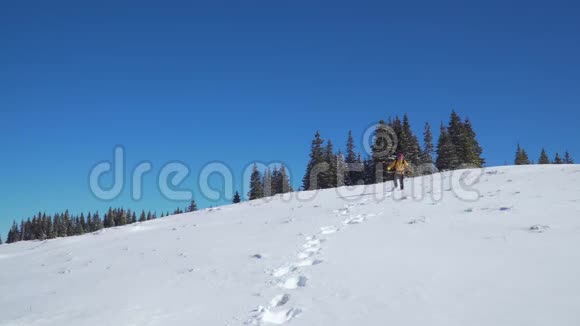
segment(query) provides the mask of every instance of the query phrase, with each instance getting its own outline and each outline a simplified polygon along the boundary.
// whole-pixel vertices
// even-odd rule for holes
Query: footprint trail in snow
[[[374,214],[354,214],[353,209],[363,205],[359,204],[347,204],[342,208],[334,211],[338,216],[343,218],[339,226],[322,226],[318,234],[306,237],[305,241],[297,255],[297,261],[288,263],[273,270],[270,273],[274,279],[273,283],[278,288],[286,291],[300,293],[300,288],[304,288],[310,280],[302,274],[302,269],[315,266],[324,263],[320,257],[323,252],[323,244],[327,241],[326,237],[330,236],[351,225],[361,224],[371,217],[377,216]],[[301,314],[302,310],[298,308],[292,307],[291,296],[287,293],[281,293],[272,298],[267,307],[257,307],[256,314],[245,322],[244,325],[278,325],[285,324]]]

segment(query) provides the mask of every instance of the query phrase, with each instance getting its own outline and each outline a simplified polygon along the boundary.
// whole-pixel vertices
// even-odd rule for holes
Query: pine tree
[[[567,164],[574,164],[574,162],[569,152],[567,151],[566,150],[564,157],[564,163]]]
[[[197,206],[195,202],[196,201],[192,199],[190,205],[188,206],[186,211],[188,212],[192,212],[197,211]]]
[[[519,143],[517,146],[515,161],[515,165],[529,165],[530,163],[528,156],[526,152],[523,148],[522,149]]]
[[[539,164],[550,164],[550,160],[544,148],[543,147],[538,161]]]
[[[384,121],[380,120],[374,132],[372,151],[373,168],[372,184],[383,182],[386,178],[385,164],[389,157],[392,153],[394,148],[397,148],[397,144],[393,144],[389,134],[388,127]],[[399,127],[400,121],[397,116],[395,120],[393,128],[397,134],[402,131],[402,127]],[[370,171],[366,171],[366,178],[370,178]],[[370,168],[367,163],[366,169]],[[383,173],[377,172],[377,170]]]
[[[250,190],[248,194],[248,196],[249,200],[253,200],[261,198],[264,196],[262,185],[262,179],[261,174],[258,169],[257,164],[254,164],[252,173],[250,179]]]
[[[370,184],[374,184],[378,183],[376,173],[377,175],[377,170],[376,168],[377,166],[372,158],[368,157],[363,162],[363,178],[364,184],[368,185]]]
[[[440,130],[440,134],[437,147],[437,152],[436,167],[441,171],[454,169],[458,167],[459,163],[456,155],[455,148],[446,128],[441,124]]]
[[[477,140],[476,134],[472,126],[471,122],[469,118],[467,118],[464,123],[464,131],[466,134],[468,144],[466,149],[471,151],[467,153],[468,163],[474,165],[478,167],[483,167],[485,163],[485,159],[482,156],[483,150],[478,141]]]
[[[463,127],[463,123],[460,116],[453,110],[452,111],[449,120],[447,131],[448,135],[456,149],[460,149],[459,148],[462,142],[462,136],[464,133]],[[459,157],[459,153],[458,154]]]
[[[25,221],[21,221],[20,226],[20,230],[19,237],[18,241],[25,241],[28,237],[29,239],[28,232],[28,228],[25,227]]]
[[[47,237],[48,239],[52,239],[56,238],[56,233],[54,227],[53,221],[51,217],[47,215],[46,222]]]
[[[478,167],[482,167],[485,163],[485,160],[481,157],[482,153],[482,149],[478,142],[470,120],[466,119],[464,123],[455,111],[452,111],[447,131],[452,144],[453,144],[454,149],[457,160],[457,165],[450,168],[452,169],[459,168],[462,164],[466,164]]]
[[[349,165],[350,175],[350,180],[351,184],[349,185],[356,185],[365,184],[365,166],[360,154],[357,154],[356,162],[351,164],[353,165]]]
[[[145,222],[146,220],[146,214],[144,210],[142,210],[142,213],[140,215],[139,222]]]
[[[402,130],[400,135],[398,135],[399,139],[399,152],[404,154],[407,161],[413,164],[421,164],[421,156],[422,152],[417,138],[414,134],[411,128],[408,116],[406,113],[403,118],[403,125]]]
[[[276,195],[282,193],[282,179],[280,171],[279,171],[277,166],[274,166],[273,170],[272,171],[272,195]]]
[[[270,169],[271,168],[266,168],[262,181],[262,185],[263,193],[264,197],[269,197],[273,195],[274,194],[272,173]]]
[[[13,243],[19,241],[20,241],[20,233],[17,222],[13,220],[13,224],[10,230],[9,231],[6,243]]]
[[[93,219],[95,226],[95,231],[98,231],[103,229],[104,228],[104,224],[102,219],[101,219],[99,214],[97,211],[93,217]]]
[[[308,190],[321,189],[320,184],[320,177],[318,173],[323,170],[328,169],[325,152],[323,146],[324,141],[323,141],[319,132],[316,132],[314,140],[312,141],[311,148],[308,165],[307,164],[306,172],[303,178],[303,189]]]
[[[105,228],[108,228],[115,227],[115,214],[112,208],[109,208],[108,212],[105,216]]]
[[[341,187],[345,185],[345,180],[349,178],[348,177],[349,172],[347,167],[343,153],[339,150],[338,154],[336,157],[337,162],[336,169],[336,185],[337,187]]]
[[[428,122],[425,124],[423,136],[424,136],[424,148],[421,163],[433,163],[434,161],[433,159],[435,151],[433,143],[433,136],[432,136],[430,124]]]
[[[85,234],[84,233],[89,231],[88,226],[83,213],[82,212],[79,221],[79,227],[81,234]]]
[[[553,163],[556,164],[564,164],[564,162],[560,156],[559,153],[556,153],[555,156]]]
[[[119,226],[126,225],[128,222],[127,212],[126,212],[123,210],[121,210],[118,215],[119,216],[117,226]]]
[[[1,234],[0,237],[0,245],[2,245],[3,244]]]
[[[131,218],[131,222],[132,224],[137,222],[137,219],[136,212],[132,212]]]
[[[238,191],[237,190],[233,198],[233,203],[236,204],[241,202],[241,198]]]
[[[279,189],[280,193],[284,193],[293,192],[293,189],[291,185],[288,173],[285,166],[281,164],[281,167],[279,171],[281,184]]]
[[[325,152],[325,161],[328,165],[328,169],[321,175],[320,187],[321,189],[336,187],[337,181],[337,158],[334,152],[334,147],[331,140],[328,140]]]
[[[357,170],[357,155],[355,152],[355,145],[354,138],[351,131],[349,131],[346,146],[346,156],[344,160],[346,164],[347,169],[349,170],[344,177],[344,184],[348,186],[354,185],[355,183],[361,177],[357,173],[356,168]]]

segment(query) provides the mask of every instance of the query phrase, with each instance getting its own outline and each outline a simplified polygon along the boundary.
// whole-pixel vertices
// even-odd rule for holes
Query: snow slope
[[[390,192],[391,184],[321,191],[312,199],[313,192],[277,196],[269,201],[259,200],[112,229],[84,236],[0,246],[0,325],[266,325],[273,324],[350,326],[355,325],[580,325],[580,165],[552,166],[501,167],[441,174],[432,177],[409,180],[406,191]]]

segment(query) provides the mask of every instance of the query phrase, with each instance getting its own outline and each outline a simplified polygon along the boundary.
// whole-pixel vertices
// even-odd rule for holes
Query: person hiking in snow
[[[400,189],[403,190],[404,188],[404,179],[405,173],[410,172],[409,163],[404,159],[404,155],[401,153],[399,153],[395,161],[394,161],[387,167],[387,171],[394,170],[395,175],[394,176],[394,189],[396,189],[398,185],[398,182],[400,182]]]

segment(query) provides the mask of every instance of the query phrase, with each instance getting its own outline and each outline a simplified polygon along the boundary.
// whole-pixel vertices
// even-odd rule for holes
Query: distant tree
[[[459,168],[463,164],[467,164],[478,167],[482,167],[485,162],[481,156],[482,150],[476,138],[476,136],[469,119],[466,119],[464,123],[459,115],[454,111],[452,111],[447,132],[453,146],[457,160],[456,164],[449,169]]]
[[[424,140],[424,149],[422,155],[421,163],[425,164],[426,163],[433,163],[434,161],[433,159],[435,151],[433,143],[433,136],[432,136],[430,124],[428,122],[425,124],[423,136]]]
[[[192,199],[190,205],[188,206],[186,211],[189,212],[193,212],[198,210],[197,206],[195,202],[196,201]]]
[[[320,178],[319,173],[323,171],[328,169],[325,152],[323,145],[324,142],[319,132],[316,132],[314,140],[312,142],[309,156],[309,160],[303,180],[303,189],[306,190],[321,189]]]
[[[517,146],[517,147],[515,159],[514,163],[516,164],[514,165],[529,165],[530,163],[530,161],[526,152],[523,148],[522,149],[519,143]]]
[[[560,156],[559,153],[556,153],[555,156],[553,163],[556,164],[564,164],[564,162]]]
[[[280,193],[285,193],[292,192],[293,190],[287,170],[285,166],[281,165],[279,172],[280,184],[278,189]]]
[[[111,208],[110,207],[105,217],[106,222],[105,223],[105,228],[115,227],[116,226],[115,222],[115,218],[116,216],[115,211]]]
[[[125,210],[121,210],[118,214],[119,218],[118,217],[118,222],[117,226],[119,226],[126,225],[128,222],[127,212]]]
[[[29,238],[29,232],[28,228],[25,227],[25,221],[21,221],[20,226],[19,238],[18,241],[23,241],[28,238]]]
[[[233,198],[233,202],[234,204],[239,203],[241,202],[241,198],[238,191],[237,190]]]
[[[153,219],[153,215],[152,215],[151,211],[148,211],[146,218],[147,221],[149,221]],[[183,213],[183,211],[180,212]]]
[[[320,187],[321,189],[336,187],[337,181],[337,157],[334,151],[334,147],[332,141],[327,139],[327,144],[325,152],[325,161],[328,165],[328,169],[322,173],[320,183]]]
[[[280,171],[279,171],[277,166],[274,166],[272,170],[272,187],[271,185],[272,191],[272,195],[276,195],[282,193],[282,180]]]
[[[373,137],[372,154],[373,165],[372,172],[374,181],[371,182],[371,184],[383,182],[386,178],[385,164],[393,153],[393,150],[397,148],[397,144],[394,144],[389,132],[389,127],[384,120],[380,120],[375,129]],[[393,121],[393,128],[397,134],[402,133],[402,126],[400,126],[400,121],[397,117],[394,123]],[[366,173],[366,177],[370,178],[371,171],[369,169]],[[366,169],[370,168],[367,163]]]
[[[472,126],[471,122],[469,118],[467,118],[464,123],[464,130],[466,134],[468,145],[466,149],[472,151],[467,154],[468,159],[468,163],[474,165],[478,167],[483,167],[485,164],[485,160],[482,156],[483,150],[478,141],[477,140],[476,134]]]
[[[131,222],[132,224],[137,222],[137,219],[136,212],[133,211],[131,215]]]
[[[407,113],[403,115],[403,124],[401,133],[398,137],[399,143],[399,147],[398,151],[404,154],[407,161],[411,162],[413,164],[417,165],[421,163],[421,159],[422,153],[418,139],[414,134],[411,127]]]
[[[336,165],[336,185],[337,187],[341,187],[345,185],[345,180],[348,179],[348,170],[343,153],[339,149],[339,151],[336,157],[337,164]]]
[[[2,245],[3,244],[1,234],[0,237],[0,245]]]
[[[436,167],[441,171],[454,169],[459,166],[459,162],[456,154],[454,145],[450,136],[446,128],[441,124],[440,130],[440,134],[437,147],[437,152]]]
[[[54,228],[54,226],[52,218],[49,216],[47,216],[46,219],[46,230],[47,238],[50,239],[54,239],[56,236]],[[89,212],[89,216],[90,218],[90,214]]]
[[[13,243],[19,241],[20,241],[21,236],[20,235],[20,231],[16,222],[17,221],[13,221],[13,224],[10,230],[9,231],[8,236],[6,242],[9,243]]]
[[[269,197],[273,195],[274,194],[272,173],[270,169],[271,168],[266,168],[262,181],[262,185],[263,193],[264,197]]]
[[[104,228],[104,224],[102,219],[101,219],[99,214],[97,211],[93,217],[93,219],[95,226],[95,231],[101,230]]]
[[[567,164],[574,164],[574,162],[569,152],[567,151],[566,150],[564,157],[564,163]]]
[[[359,173],[355,170],[357,169],[357,155],[355,152],[355,145],[354,138],[351,131],[349,129],[348,136],[346,146],[346,155],[344,159],[346,166],[349,171],[345,174],[344,181],[345,185],[354,185],[356,181],[360,179],[360,176],[356,174]]]
[[[143,209],[140,215],[139,222],[145,222],[146,220],[146,214],[144,210]]]
[[[254,164],[252,173],[250,179],[250,190],[248,194],[248,196],[249,200],[253,200],[264,197],[264,194],[262,186],[262,179],[260,171],[258,169],[257,164]]]
[[[538,161],[539,164],[550,164],[550,160],[544,148],[543,147]]]
[[[371,157],[367,157],[363,162],[363,180],[365,185],[373,184],[377,183],[377,166],[374,161]],[[379,169],[378,173],[382,172]],[[380,179],[381,175],[379,175]]]
[[[81,234],[84,234],[85,232],[89,232],[89,228],[83,213],[82,212],[79,221],[79,227]]]

